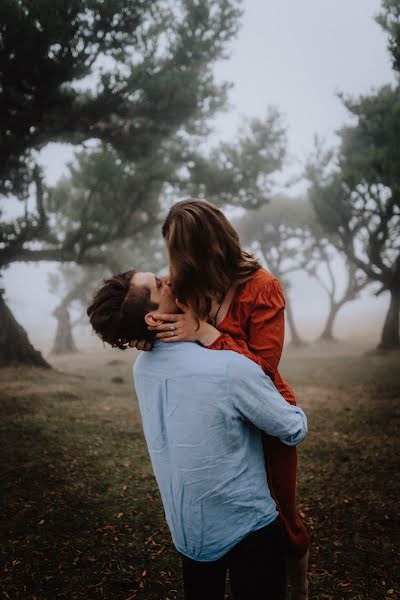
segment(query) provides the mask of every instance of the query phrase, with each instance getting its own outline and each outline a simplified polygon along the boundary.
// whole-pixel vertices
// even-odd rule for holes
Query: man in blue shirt
[[[260,429],[289,445],[297,444],[304,439],[307,429],[306,417],[301,409],[286,402],[257,364],[236,352],[207,350],[195,342],[163,343],[157,340],[152,351],[140,355],[134,364],[134,381],[142,417],[144,433],[174,544],[182,557],[185,600],[223,600],[226,572],[229,568],[231,587],[235,600],[253,600],[261,597],[283,600],[286,588],[284,536],[277,508],[268,487],[260,433]],[[167,278],[157,278],[151,273],[128,272],[108,279],[97,293],[88,311],[93,328],[104,340],[122,348],[133,338],[152,337],[144,324],[153,325],[155,312],[170,313],[178,311]]]

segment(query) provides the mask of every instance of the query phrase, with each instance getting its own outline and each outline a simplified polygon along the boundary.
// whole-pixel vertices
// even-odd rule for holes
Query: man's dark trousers
[[[285,536],[279,516],[273,523],[251,533],[235,546],[225,555],[216,561],[206,562],[195,561],[182,555],[182,560],[185,600],[224,600],[226,574],[228,569],[233,600],[284,600],[286,592],[286,547]]]

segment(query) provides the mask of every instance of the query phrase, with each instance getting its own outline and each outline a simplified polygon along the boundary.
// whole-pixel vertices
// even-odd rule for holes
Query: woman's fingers
[[[176,338],[180,335],[176,332],[172,331],[170,332],[169,331],[165,332],[157,333],[156,336],[157,339],[171,338],[176,341]],[[170,334],[174,334],[173,336]]]
[[[129,342],[129,346],[132,348],[135,348],[139,350],[143,350],[146,351],[151,350],[153,345],[151,341],[145,340],[140,340],[134,339]]]
[[[148,343],[146,340],[139,340],[139,341],[136,347],[137,347],[138,350],[146,350],[146,347]]]
[[[171,329],[171,323],[166,323],[161,325],[155,326],[150,326],[149,325],[148,330],[153,331],[172,331],[175,329]],[[172,324],[173,327],[176,328],[176,326]]]
[[[179,314],[155,314],[157,313],[153,314],[153,318],[156,320],[168,321],[172,321],[175,322],[183,319],[185,315]]]

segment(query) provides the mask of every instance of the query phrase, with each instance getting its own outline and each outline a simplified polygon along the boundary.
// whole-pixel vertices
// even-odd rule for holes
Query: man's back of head
[[[95,293],[88,307],[87,312],[91,325],[98,336],[113,347],[117,347],[123,350],[129,347],[129,342],[134,339],[153,341],[155,334],[148,329],[149,325],[157,326],[157,322],[153,316],[156,310],[163,312],[174,313],[180,312],[173,298],[171,285],[169,276],[159,277],[150,272],[138,272],[132,270],[121,273],[117,273],[103,280],[100,286]]]

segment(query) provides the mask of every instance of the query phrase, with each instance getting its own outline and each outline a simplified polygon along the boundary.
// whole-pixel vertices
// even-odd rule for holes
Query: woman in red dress
[[[270,273],[263,269],[255,258],[241,248],[238,234],[220,210],[210,203],[199,200],[186,200],[173,205],[163,226],[163,235],[168,251],[171,276],[178,304],[183,312],[179,315],[158,315],[161,324],[157,327],[157,337],[167,343],[183,340],[194,340],[212,350],[231,350],[241,353],[259,364],[265,373],[269,375],[278,390],[289,403],[296,404],[293,391],[277,370],[283,347],[284,335],[284,315],[285,301],[279,281]],[[305,528],[296,512],[296,481],[297,453],[295,447],[286,446],[277,439],[263,434],[263,445],[269,484],[278,506],[287,534],[289,558],[289,575],[293,600],[306,600],[308,596],[307,583],[307,573],[309,538]]]

